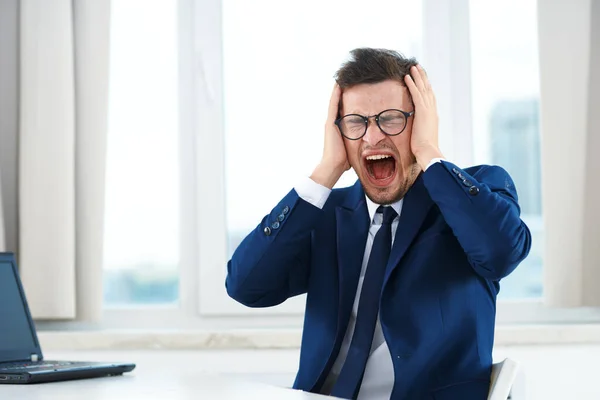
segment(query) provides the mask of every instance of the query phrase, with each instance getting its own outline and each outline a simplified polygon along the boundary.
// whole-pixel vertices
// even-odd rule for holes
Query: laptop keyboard
[[[67,367],[71,367],[78,363],[68,362],[50,362],[43,361],[39,362],[24,362],[12,363],[0,364],[0,372],[8,372],[17,370],[48,369],[57,369]]]

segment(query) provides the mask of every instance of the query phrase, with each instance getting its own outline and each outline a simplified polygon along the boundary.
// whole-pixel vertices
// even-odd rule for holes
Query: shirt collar
[[[380,205],[373,202],[369,197],[365,195],[368,211],[371,223],[373,223],[373,219],[377,209]],[[403,202],[403,198],[396,202],[390,205],[390,206],[394,208],[398,215],[400,215],[402,208]]]

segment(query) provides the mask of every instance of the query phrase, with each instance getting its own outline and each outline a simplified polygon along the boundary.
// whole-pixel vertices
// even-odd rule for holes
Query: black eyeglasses
[[[363,137],[368,129],[369,119],[374,118],[380,130],[385,134],[389,136],[396,136],[403,132],[407,125],[408,118],[414,114],[414,111],[408,112],[395,109],[389,109],[383,111],[376,115],[370,116],[365,116],[358,114],[348,114],[334,121],[343,136],[350,140],[357,140]]]

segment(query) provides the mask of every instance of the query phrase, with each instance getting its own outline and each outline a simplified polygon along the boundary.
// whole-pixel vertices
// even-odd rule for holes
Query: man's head
[[[346,117],[337,124],[344,136],[344,141],[349,163],[357,174],[368,197],[378,204],[390,204],[402,198],[413,184],[419,173],[420,169],[411,150],[412,115],[414,108],[410,93],[403,79],[418,62],[414,59],[407,59],[395,51],[380,49],[360,48],[352,51],[350,59],[337,71],[335,78],[342,90],[339,118]],[[374,117],[369,119],[368,126],[365,132],[364,121],[360,116],[369,117],[378,115],[384,110],[399,110],[405,112],[390,111],[380,115],[379,125]]]

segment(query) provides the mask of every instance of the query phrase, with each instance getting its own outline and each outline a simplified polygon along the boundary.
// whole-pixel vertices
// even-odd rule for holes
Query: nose
[[[376,122],[374,117],[370,117],[369,120],[366,133],[363,137],[363,141],[367,142],[371,146],[375,146],[387,136],[383,133]]]

